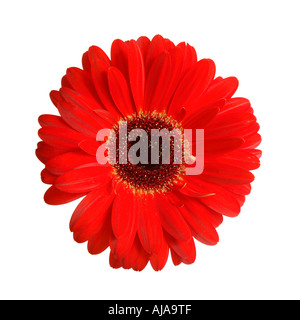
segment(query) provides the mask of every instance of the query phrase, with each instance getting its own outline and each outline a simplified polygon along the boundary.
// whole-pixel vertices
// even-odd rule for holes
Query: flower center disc
[[[151,157],[154,147],[154,142],[152,138],[153,129],[157,129],[161,132],[165,131],[172,132],[175,128],[180,134],[180,138],[183,130],[180,124],[171,117],[163,113],[151,112],[153,113],[141,113],[137,115],[131,115],[119,121],[113,128],[116,139],[116,163],[112,165],[114,169],[114,172],[118,179],[124,183],[135,192],[147,194],[145,193],[165,192],[169,190],[175,182],[179,180],[185,169],[182,154],[183,147],[182,142],[180,145],[181,151],[178,157],[178,146],[175,145],[176,141],[171,135],[169,140],[168,151],[169,160],[167,164],[163,157],[163,152],[164,146],[162,137],[159,138],[159,146],[156,146],[158,153],[158,160],[154,164]],[[147,134],[146,147],[148,150],[147,156],[148,160],[147,163],[141,163],[133,164],[129,159],[125,165],[120,159],[120,152],[119,143],[123,135],[119,135],[120,131],[120,121],[126,121],[127,127],[127,137],[132,130],[137,129],[142,129]],[[138,136],[135,141],[127,141],[127,156],[128,156],[130,148],[140,140]],[[141,150],[137,150],[136,155],[140,157]],[[179,156],[181,160],[179,164],[178,160]],[[162,129],[167,129],[162,131]],[[109,142],[108,149],[109,151]]]

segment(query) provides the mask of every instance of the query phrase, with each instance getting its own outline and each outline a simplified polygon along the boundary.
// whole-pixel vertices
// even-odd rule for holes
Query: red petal
[[[159,35],[155,35],[157,36],[154,36],[150,43],[147,51],[147,55],[145,63],[145,69],[147,75],[152,65],[152,64],[157,57],[165,50],[165,43],[163,37]]]
[[[115,198],[112,209],[112,214],[111,223],[113,232],[116,238],[129,237],[129,231],[135,219],[135,215],[137,211],[136,202],[133,198],[134,196],[130,190],[129,192],[126,188],[121,188]]]
[[[231,112],[246,113],[253,113],[253,110],[248,99],[244,98],[236,97],[237,98],[232,98],[228,100],[220,112],[220,114],[223,113]]]
[[[97,93],[103,105],[107,111],[111,113],[114,118],[114,119],[118,120],[120,116],[120,113],[115,105],[113,100],[110,94],[107,77],[107,73],[109,66],[107,63],[102,60],[93,58],[93,56],[91,56],[91,73],[94,84],[97,91]]]
[[[192,237],[188,240],[187,241],[177,240],[167,234],[165,235],[167,242],[172,250],[180,257],[182,262],[186,264],[191,264],[195,261],[196,257],[196,250],[194,240]]]
[[[64,174],[57,179],[55,186],[60,190],[65,192],[76,193],[87,192],[106,184],[112,179],[109,169],[106,167],[98,165],[92,165],[94,166],[83,167],[75,169]]]
[[[104,51],[100,48],[96,46],[92,46],[89,48],[88,55],[89,53],[89,58],[93,60],[99,59],[101,60],[108,65],[112,64],[111,63],[110,60]]]
[[[106,188],[102,188],[94,191],[90,193],[79,203],[74,212],[70,221],[70,229],[73,233],[74,240],[78,242],[82,242],[86,241],[90,239],[94,236],[104,227],[107,220],[110,216],[111,210],[111,204],[115,195],[111,191]]]
[[[244,143],[244,139],[240,138],[219,138],[215,139],[205,139],[204,148],[205,152],[203,153],[208,154],[206,153],[213,154],[220,154],[232,151],[241,147]]]
[[[146,110],[160,110],[160,103],[168,86],[170,81],[171,72],[171,68],[170,53],[164,52],[156,58],[151,67],[149,73],[147,77],[145,91],[145,106]]]
[[[245,196],[246,195],[250,194],[251,190],[251,185],[249,184],[245,184],[243,185],[226,185],[225,188],[230,191],[237,194]]]
[[[162,245],[163,239],[163,234],[160,220],[158,211],[152,195],[148,196],[145,196],[139,199],[140,207],[138,218],[138,234],[142,245],[147,252],[151,254],[154,253],[158,253]]]
[[[136,235],[137,227],[137,223],[138,205],[136,201],[136,197],[132,193],[128,193],[128,198],[127,196],[128,204],[130,201],[130,207],[132,210],[127,212],[122,210],[122,214],[116,211],[117,207],[121,203],[114,204],[114,210],[112,218],[113,231],[114,229],[119,237],[118,239],[113,232],[111,233],[110,240],[110,245],[112,252],[116,254],[120,257],[123,257],[128,251],[132,245]],[[119,187],[118,193],[120,193],[124,196],[124,192],[123,187]],[[122,201],[122,204],[125,200],[125,198],[121,196],[118,201]],[[128,217],[127,221],[124,223],[126,224],[125,229],[122,224],[126,219]],[[128,207],[126,206],[124,209]]]
[[[74,149],[78,147],[78,143],[86,138],[86,136],[74,130],[68,128],[48,127],[43,127],[45,128],[41,128],[38,132],[40,138],[48,144],[54,147],[70,149]]]
[[[208,207],[217,212],[223,215],[233,217],[237,216],[240,212],[240,206],[237,201],[233,194],[222,187],[217,185],[202,181],[199,177],[202,176],[190,176],[186,178],[189,183],[198,185],[198,188],[203,186],[203,193],[208,189],[214,194],[210,196],[204,197],[199,198],[199,201],[204,204]]]
[[[208,197],[214,195],[215,195],[215,193],[210,191],[209,189],[202,186],[200,184],[196,179],[191,181],[187,178],[188,181],[184,187],[178,191],[174,192],[178,193],[178,197],[181,198],[184,204],[183,208],[188,202],[193,201],[197,201],[199,206],[205,207],[205,216],[209,221],[215,228],[219,226],[223,221],[223,216],[219,213],[203,205],[202,206],[201,199],[204,197]],[[227,185],[226,188],[228,187]]]
[[[169,247],[166,241],[163,236],[163,239],[162,244],[160,250],[157,254],[152,254],[150,258],[150,262],[152,267],[155,271],[159,271],[163,269],[167,262],[169,253]]]
[[[62,117],[69,126],[81,133],[85,134],[86,136],[95,137],[97,133],[103,126],[101,122],[95,116],[92,111],[88,110],[86,106],[86,102],[78,96],[70,89],[61,89],[61,93],[64,98],[58,105],[58,109]]]
[[[87,246],[89,253],[94,254],[98,254],[104,251],[109,245],[109,238],[111,230],[110,216],[111,215],[107,214],[106,220],[103,225],[92,237],[88,239],[88,246]]]
[[[59,148],[51,146],[42,141],[39,141],[37,145],[36,154],[37,158],[43,163],[46,164],[51,158],[59,155],[72,150],[74,148]]]
[[[126,255],[123,261],[123,266],[126,270],[127,269],[131,268],[136,271],[142,271],[146,266],[149,260],[149,255],[143,248],[140,242],[138,237],[136,237],[131,248]]]
[[[170,73],[170,80],[169,80],[167,88],[164,93],[162,97],[162,100],[160,101],[159,110],[168,110],[170,102],[178,85],[182,75],[183,58],[182,49],[179,47],[175,47],[174,49],[169,52],[170,58],[171,70],[169,71]]]
[[[199,176],[203,179],[208,182],[223,185],[230,184],[228,185],[243,184],[251,183],[254,179],[254,175],[247,170],[234,166],[229,165],[222,163],[216,163],[210,162],[205,165],[204,172]]]
[[[137,42],[132,39],[129,43],[128,67],[129,71],[129,76],[132,95],[135,103],[136,109],[138,111],[143,109],[144,101],[145,74],[143,57],[139,46]]]
[[[79,143],[79,148],[84,151],[88,154],[94,156],[95,156],[100,145],[100,143],[99,141],[95,141],[95,139],[85,139]]]
[[[173,264],[176,266],[177,266],[182,263],[182,258],[176,254],[174,250],[171,248],[170,250]]]
[[[206,105],[220,99],[229,99],[234,94],[238,87],[238,79],[234,77],[228,77],[211,85],[208,89],[207,91],[200,99],[197,103],[198,104]]]
[[[117,40],[114,40],[111,46],[111,65],[115,67],[120,70],[120,71],[128,82],[129,84],[128,65],[128,51],[129,49],[127,44],[121,40],[119,39],[115,39]]]
[[[213,157],[208,157],[210,156],[205,157],[205,163],[204,167],[206,167],[206,163],[216,163],[232,165],[233,166],[243,168],[248,170],[252,170],[256,169],[260,166],[260,162],[257,156],[252,154],[252,153],[247,150],[236,150],[229,153],[225,154],[221,156]]]
[[[46,168],[41,171],[41,179],[43,183],[48,184],[54,184],[55,181],[57,177],[58,176],[54,175],[51,173],[50,173]]]
[[[116,122],[112,115],[107,111],[105,110],[97,109],[99,110],[94,110],[94,113],[98,116],[100,121],[102,124],[102,128],[112,128],[112,127]]]
[[[245,139],[245,143],[243,145],[243,149],[249,149],[256,148],[261,142],[261,138],[260,134],[256,133],[254,134],[253,134],[244,138]]]
[[[110,252],[109,259],[109,263],[112,268],[117,269],[121,267],[122,265],[121,261],[118,256],[119,255],[117,255],[112,252]]]
[[[91,78],[90,74],[85,71],[75,67],[72,67],[67,69],[66,77],[68,82],[71,86],[76,92],[90,100],[95,104],[97,105],[99,102],[96,91]]]
[[[89,55],[88,51],[84,53],[82,57],[82,64],[83,70],[89,73],[90,73],[91,69],[91,63],[90,65]]]
[[[87,164],[95,163],[96,162],[96,158],[85,153],[80,151],[75,151],[77,152],[69,152],[55,157],[48,161],[46,165],[47,170],[48,170],[54,174],[59,175],[63,174],[77,167]]]
[[[183,58],[182,73],[184,75],[197,61],[197,54],[195,49],[191,46],[190,45],[183,42],[180,43],[176,46],[182,49],[183,54]]]
[[[67,128],[67,126],[65,122],[64,122],[60,116],[53,115],[47,114],[42,114],[44,115],[39,116],[38,121],[41,127],[52,126],[56,127],[60,127]]]
[[[262,151],[258,149],[247,149],[246,151],[248,152],[259,159],[260,159],[260,158],[262,155]]]
[[[179,209],[170,203],[168,199],[164,196],[160,195],[156,197],[156,204],[160,215],[162,227],[173,237],[176,239],[187,240],[191,238],[191,234],[190,230],[188,226],[181,215]]]
[[[101,104],[99,103],[95,103],[87,97],[83,96],[82,94],[78,93],[71,88],[65,88],[65,87],[60,89],[60,94],[62,99],[58,102],[58,106],[60,105],[62,101],[65,101],[72,104],[74,106],[76,106],[90,114],[93,114],[94,110],[97,109],[101,108]]]
[[[215,65],[213,61],[209,59],[202,59],[195,64],[187,73],[181,81],[175,93],[170,105],[169,113],[173,112],[179,107],[188,107],[196,101],[207,88],[214,77],[215,73]]]
[[[137,42],[139,46],[143,57],[144,65],[145,65],[146,58],[148,50],[150,43],[150,42],[149,38],[145,37],[146,36],[142,36],[137,39]]]
[[[224,104],[226,100],[220,100],[208,106],[204,107],[203,107],[190,114],[185,118],[183,122],[184,128],[193,129],[193,128],[198,129],[202,129],[206,127],[210,122],[214,120],[221,108]]]
[[[87,193],[78,193],[74,194],[68,193],[58,190],[55,186],[51,186],[45,193],[44,198],[44,200],[47,204],[52,205],[59,205],[71,202],[84,196]]]
[[[53,90],[50,93],[50,98],[53,104],[57,107],[57,104],[60,100],[61,99],[59,91]]]
[[[234,136],[243,137],[250,134],[255,133],[259,130],[259,125],[256,123],[256,119],[254,115],[247,113],[226,113],[219,115],[215,118],[213,122],[206,128],[205,135],[210,138],[219,137],[223,136],[224,137]]]
[[[111,95],[116,105],[120,111],[124,116],[131,115],[135,110],[135,109],[132,102],[131,96],[127,83],[124,77],[120,71],[116,68],[111,66],[108,70],[108,82]]]
[[[208,245],[215,245],[219,240],[218,234],[212,224],[211,225],[208,209],[203,206],[198,200],[194,199],[189,199],[186,203],[184,207],[180,209],[181,213],[188,223],[191,228],[194,237],[198,240]]]

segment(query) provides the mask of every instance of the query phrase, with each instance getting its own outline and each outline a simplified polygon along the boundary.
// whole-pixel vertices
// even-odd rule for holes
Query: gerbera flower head
[[[40,115],[39,120],[41,127],[38,133],[41,140],[38,144],[36,155],[45,166],[41,173],[41,178],[44,183],[51,185],[44,197],[46,204],[58,205],[82,198],[75,210],[70,221],[70,228],[76,242],[87,242],[88,251],[92,254],[98,254],[110,248],[110,267],[143,270],[149,261],[154,270],[162,270],[171,254],[174,265],[194,263],[196,256],[195,239],[207,245],[215,245],[219,240],[216,228],[223,222],[223,216],[235,217],[240,213],[240,209],[251,190],[251,183],[255,178],[250,171],[259,168],[261,151],[256,149],[260,142],[259,127],[248,99],[233,96],[238,87],[238,80],[234,77],[215,77],[215,63],[210,59],[198,59],[194,48],[183,42],[177,45],[157,34],[151,41],[146,37],[124,42],[118,39],[112,42],[110,58],[100,47],[92,46],[82,55],[82,68],[70,67],[62,78],[60,91],[51,91],[50,97],[59,115]],[[170,132],[175,130],[181,134],[183,145],[178,149],[176,139],[170,139],[169,161],[163,162],[164,152],[160,139],[156,144],[151,140],[127,139],[134,128],[148,134],[166,129]],[[192,136],[188,144],[184,129],[203,129],[202,141],[204,155],[202,174],[187,174],[187,168],[194,168],[184,157],[183,147],[188,150],[190,156],[199,161],[194,155],[197,137]],[[130,149],[139,141],[147,153],[143,163],[130,161]],[[108,161],[105,165],[99,162],[97,155],[105,147]],[[108,129],[111,134],[102,140],[97,138],[101,129]],[[157,146],[158,160],[153,162],[150,153]],[[126,123],[125,132],[120,132],[122,123]],[[119,146],[125,138],[126,145]],[[179,164],[176,159],[183,159]]]

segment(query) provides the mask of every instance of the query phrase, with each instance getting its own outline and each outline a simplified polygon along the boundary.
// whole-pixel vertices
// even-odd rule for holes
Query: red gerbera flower
[[[182,263],[190,264],[195,261],[196,254],[194,238],[205,244],[215,245],[219,239],[216,230],[225,216],[236,217],[251,189],[250,183],[255,179],[250,170],[259,168],[261,152],[255,148],[260,144],[259,127],[248,99],[238,97],[232,98],[238,86],[238,81],[235,77],[215,78],[215,63],[209,59],[197,60],[195,48],[182,42],[176,46],[169,40],[157,34],[151,41],[146,37],[128,41],[115,40],[112,44],[110,59],[99,47],[93,46],[83,54],[82,63],[83,69],[73,67],[68,69],[62,80],[61,90],[51,92],[50,96],[60,115],[40,115],[39,120],[40,125],[39,136],[43,141],[39,142],[36,152],[37,156],[46,166],[41,173],[42,182],[53,185],[45,192],[45,202],[52,205],[59,205],[84,197],[75,210],[70,221],[70,228],[77,243],[88,242],[88,251],[92,254],[99,254],[110,246],[110,265],[114,268],[141,270],[150,262],[154,270],[160,270],[165,266],[170,251],[174,265]],[[96,141],[97,132],[103,128],[109,128],[117,133],[120,120],[128,122],[128,128],[140,128],[146,131],[164,128],[181,128],[204,129],[204,172],[199,175],[185,175],[185,165],[167,164],[145,165],[121,164],[118,157],[115,164],[100,165],[95,156],[101,142]]]

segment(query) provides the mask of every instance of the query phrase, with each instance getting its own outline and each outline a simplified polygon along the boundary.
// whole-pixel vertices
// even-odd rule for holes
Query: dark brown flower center
[[[127,131],[127,141],[126,148],[128,160],[126,164],[120,157],[120,140],[124,139],[124,132],[120,135],[120,122],[113,128],[116,139],[115,148],[116,146],[116,160],[114,165],[113,163],[114,172],[118,179],[124,183],[135,192],[144,193],[164,192],[168,191],[177,180],[179,180],[184,171],[182,138],[181,133],[183,132],[182,128],[178,122],[172,118],[161,113],[151,112],[153,113],[144,113],[130,116],[121,120],[122,124],[126,121]],[[145,152],[146,147],[146,157],[144,153],[144,161],[135,164],[130,161],[130,150],[136,143],[141,142],[141,138],[145,149],[142,150],[137,147],[135,156],[141,158],[141,152]],[[147,140],[140,136],[136,136],[136,140],[132,141],[128,140],[129,134],[136,129],[142,129],[147,135]],[[153,161],[154,148],[156,151],[157,159]],[[160,136],[154,139],[153,131]],[[174,136],[171,134],[166,137],[167,132],[178,134]],[[180,136],[180,146],[178,146],[179,139],[178,135]],[[166,149],[165,143],[169,137]],[[166,156],[169,158],[166,162]]]

